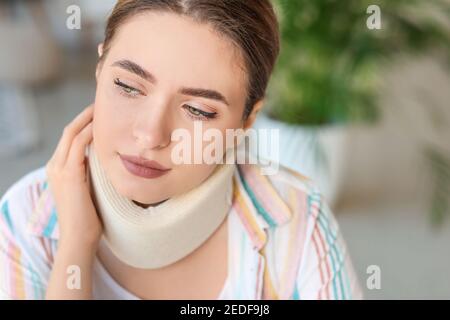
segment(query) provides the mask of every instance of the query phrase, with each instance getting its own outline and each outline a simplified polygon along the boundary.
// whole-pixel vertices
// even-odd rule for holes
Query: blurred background
[[[340,224],[366,297],[370,299],[450,299],[450,64],[450,0],[398,0],[394,1],[336,0],[274,0],[281,23],[282,52],[270,85],[266,109],[256,122],[256,128],[280,128],[280,158],[282,163],[314,179],[328,201]],[[39,1],[1,0],[0,5],[0,195],[25,174],[46,164],[53,152],[65,125],[94,99],[97,44],[102,41],[105,22],[115,0],[43,0]],[[381,269],[381,289],[369,289],[366,285],[369,267],[374,265]],[[263,146],[258,151],[268,158]]]

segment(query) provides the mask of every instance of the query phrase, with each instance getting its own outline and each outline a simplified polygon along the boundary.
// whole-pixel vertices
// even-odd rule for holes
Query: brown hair
[[[118,27],[134,15],[148,11],[162,11],[171,12],[191,17],[197,22],[211,25],[215,31],[229,39],[239,49],[244,61],[244,66],[247,73],[247,98],[243,118],[247,118],[251,112],[255,103],[264,98],[268,83],[280,50],[279,28],[276,16],[270,0],[118,0],[107,22],[103,47],[103,54],[100,58],[100,63],[108,52]]]

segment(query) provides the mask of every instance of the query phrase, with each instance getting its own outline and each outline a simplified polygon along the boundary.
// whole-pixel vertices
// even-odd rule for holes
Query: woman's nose
[[[149,108],[144,112],[136,115],[135,124],[133,130],[133,135],[139,148],[142,150],[149,149],[158,149],[163,148],[169,145],[171,140],[169,112],[166,107],[153,106]]]

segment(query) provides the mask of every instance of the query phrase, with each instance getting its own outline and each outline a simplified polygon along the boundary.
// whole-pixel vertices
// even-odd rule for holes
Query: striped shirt
[[[220,298],[225,299],[362,299],[362,294],[347,249],[334,216],[315,185],[307,178],[283,166],[273,175],[263,175],[259,165],[237,165],[233,177],[233,203],[229,213],[228,277]],[[0,299],[44,299],[57,247],[59,235],[57,214],[46,176],[45,166],[29,173],[10,187],[0,201]],[[107,278],[111,286],[106,286],[104,281],[106,270],[97,263],[97,269],[103,273],[93,272],[93,298],[106,299],[117,297],[111,291],[121,287],[111,277]],[[121,297],[134,298],[123,289]]]

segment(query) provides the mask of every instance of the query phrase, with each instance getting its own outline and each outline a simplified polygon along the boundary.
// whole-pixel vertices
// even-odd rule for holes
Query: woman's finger
[[[92,120],[93,112],[93,105],[90,105],[84,110],[71,122],[65,127],[61,138],[58,144],[54,154],[51,160],[54,164],[54,165],[62,167],[67,160],[68,155],[73,140],[84,127]]]
[[[92,133],[93,123],[91,122],[85,126],[78,135],[75,136],[70,147],[69,153],[67,158],[66,165],[72,168],[76,168],[82,166],[84,166],[85,162],[85,154],[86,148],[92,139]]]

